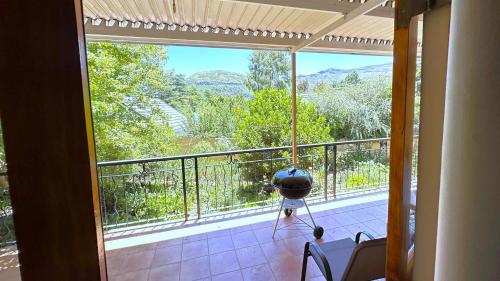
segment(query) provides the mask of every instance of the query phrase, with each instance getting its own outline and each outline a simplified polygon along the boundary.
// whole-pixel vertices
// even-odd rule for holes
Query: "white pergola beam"
[[[220,0],[218,1],[241,3],[259,5],[267,5],[277,7],[298,9],[303,10],[347,14],[363,4],[358,1],[354,1],[322,0]],[[389,5],[387,6],[381,6],[371,11],[367,12],[367,15],[380,17],[393,18],[394,16],[394,8]]]
[[[332,32],[342,26],[378,7],[383,3],[388,0],[369,0],[369,1],[356,8],[342,17],[330,24],[318,32],[314,34],[308,39],[304,40],[290,49],[291,54],[297,51],[314,43],[319,40],[324,36]]]
[[[243,31],[236,35],[223,33],[182,31],[180,27],[170,31],[166,28],[162,30],[156,28],[146,29],[141,27],[137,28],[133,28],[130,24],[125,27],[121,27],[117,25],[109,26],[102,24],[97,26],[88,21],[85,25],[85,30],[87,41],[105,41],[157,44],[196,46],[261,49],[268,49],[288,51],[289,47],[300,43],[302,41],[295,37],[291,39],[286,37],[282,38],[278,36],[273,37],[269,36],[263,37],[264,36],[243,35]],[[337,41],[320,40],[305,48],[304,51],[326,52],[333,53],[347,53],[385,55],[392,55],[392,45],[385,42],[383,43],[379,41],[377,43],[353,40],[341,40]]]

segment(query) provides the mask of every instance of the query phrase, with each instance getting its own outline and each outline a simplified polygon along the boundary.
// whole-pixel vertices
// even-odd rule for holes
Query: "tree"
[[[258,50],[253,52],[249,59],[249,72],[244,85],[252,92],[257,92],[264,89],[288,89],[289,87],[291,76],[291,64],[289,56],[286,52],[272,51],[264,51]]]
[[[163,113],[152,103],[152,99],[161,95],[168,90],[168,75],[164,68],[167,58],[167,50],[163,47],[150,45],[103,43],[93,42],[88,44],[88,51],[89,77],[92,105],[97,155],[99,161],[119,160],[172,154],[176,149],[175,134],[168,124],[168,117]]]
[[[352,71],[343,79],[344,84],[349,84],[354,85],[352,84],[357,84],[361,83],[361,79],[356,71]]]
[[[241,109],[236,112],[237,125],[234,137],[235,142],[240,149],[249,149],[265,147],[275,147],[291,145],[291,122],[292,118],[291,113],[292,108],[291,95],[284,90],[263,90],[256,93],[253,100],[248,101],[248,105],[245,109]],[[332,141],[330,134],[330,129],[324,116],[320,115],[312,104],[304,103],[299,97],[297,100],[297,131],[299,144],[305,144]],[[259,163],[263,155],[256,153],[257,154],[241,155],[242,161],[248,163],[245,166],[245,175],[246,179],[254,183],[258,183],[264,180],[264,183],[268,183],[273,173],[283,165],[287,166],[287,163],[280,161],[275,161],[274,165],[268,162]],[[274,152],[273,157],[278,159],[281,158],[289,157],[289,152]],[[307,162],[301,162],[302,165],[309,166]]]
[[[299,94],[303,94],[308,92],[309,90],[309,82],[307,78],[300,80],[297,85],[297,91]]]
[[[319,112],[327,116],[328,122],[332,127],[332,136],[336,139],[345,139],[349,140],[358,139],[380,137],[388,137],[390,130],[391,104],[391,84],[389,79],[382,77],[360,82],[357,84],[344,84],[344,87],[334,88],[322,95],[318,95],[314,96],[312,101]]]
[[[190,135],[197,136],[219,138],[232,136],[235,130],[236,123],[235,112],[238,108],[245,105],[245,101],[242,96],[227,96],[216,94],[211,94],[198,102],[194,108],[189,108],[185,113],[187,120],[187,125]]]

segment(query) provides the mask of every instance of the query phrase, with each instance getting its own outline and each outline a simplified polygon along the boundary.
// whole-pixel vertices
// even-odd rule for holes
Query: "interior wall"
[[[436,243],[441,167],[441,150],[442,146],[447,67],[450,17],[451,7],[448,5],[424,14],[422,61],[422,76],[419,146],[418,187],[416,217],[415,254],[413,280],[418,281],[429,281],[434,279],[434,270]]]
[[[500,280],[500,218],[500,69],[500,1],[490,0],[481,1],[453,0],[451,11],[450,41],[445,109],[440,199],[439,206],[435,280]]]

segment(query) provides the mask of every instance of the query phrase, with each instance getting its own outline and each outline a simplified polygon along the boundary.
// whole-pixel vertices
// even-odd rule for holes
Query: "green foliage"
[[[235,97],[219,95],[209,95],[205,98],[200,100],[192,108],[184,108],[183,112],[187,119],[187,126],[189,134],[193,136],[211,137],[215,138],[232,136],[235,130],[237,120],[235,116],[235,112],[246,103],[242,96],[235,96]]]
[[[299,81],[297,85],[297,92],[300,94],[307,93],[309,90],[309,81],[307,79],[303,79]]]
[[[168,125],[168,118],[151,103],[153,97],[162,96],[165,91],[169,90],[169,76],[163,67],[167,60],[167,53],[165,48],[153,45],[124,44],[102,43],[93,42],[88,44],[89,81],[91,94],[97,155],[99,161],[119,160],[172,154],[176,149],[174,132]]]
[[[248,101],[248,107],[240,109],[236,111],[236,117],[238,121],[235,132],[234,139],[238,146],[243,149],[265,147],[282,146],[291,144],[291,98],[290,94],[283,90],[264,90],[256,93],[253,100]],[[297,124],[298,142],[303,144],[321,142],[332,140],[329,134],[330,129],[324,116],[320,115],[312,104],[303,102],[299,97],[297,100]]]
[[[265,147],[275,147],[291,145],[291,122],[292,118],[291,105],[291,95],[284,90],[265,90],[255,93],[254,99],[249,101],[247,108],[236,111],[236,117],[238,121],[235,132],[234,137],[235,142],[240,149],[247,149]],[[332,140],[329,134],[330,129],[324,117],[318,113],[312,104],[305,103],[297,98],[297,126],[298,142],[304,144],[322,142],[326,142]],[[248,164],[245,177],[255,182],[261,182],[261,187],[269,181],[270,177],[277,169],[287,167],[287,162],[277,163],[271,168],[269,162],[263,163],[257,162],[254,164]],[[254,162],[262,160],[263,155],[260,154],[242,155],[242,161]],[[284,153],[276,152],[272,157],[289,157],[288,153]],[[304,161],[300,165],[309,166]]]
[[[353,167],[347,170],[339,171],[340,181],[340,188],[345,188],[348,190],[353,189],[366,188],[370,188],[382,186],[387,184],[387,180],[389,172],[389,166],[379,163],[372,161],[368,161],[364,162],[359,162]]]
[[[313,97],[312,100],[319,112],[327,117],[328,122],[332,127],[332,136],[336,139],[362,139],[378,137],[387,137],[390,132],[391,100],[391,87],[390,80],[381,76],[379,78],[362,81],[356,84],[352,84],[342,81],[342,87],[331,87]]]
[[[289,87],[291,76],[291,65],[289,56],[286,52],[272,51],[265,51],[257,50],[259,51],[254,51],[250,57],[249,68],[249,72],[245,84],[248,89],[252,92],[256,92],[268,89],[288,89]]]

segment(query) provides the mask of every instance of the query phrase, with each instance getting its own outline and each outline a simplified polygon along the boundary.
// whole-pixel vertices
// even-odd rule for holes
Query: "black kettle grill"
[[[306,171],[295,168],[290,168],[281,170],[275,173],[271,181],[271,185],[278,190],[278,191],[283,197],[277,219],[274,227],[273,238],[277,229],[281,212],[285,206],[284,213],[287,217],[293,215],[293,210],[305,206],[311,219],[312,225],[304,221],[300,217],[295,216],[301,223],[306,225],[314,230],[313,233],[316,238],[320,239],[324,232],[322,227],[316,225],[304,198],[311,192],[313,185],[313,177]]]

